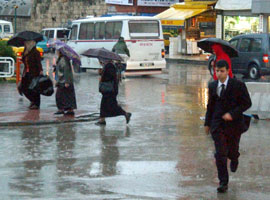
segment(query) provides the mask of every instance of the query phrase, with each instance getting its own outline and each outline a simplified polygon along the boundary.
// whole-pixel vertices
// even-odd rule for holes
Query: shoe
[[[239,164],[238,160],[231,160],[230,166],[231,172],[236,172],[238,167],[238,162]]]
[[[102,122],[99,121],[94,124],[100,126],[105,126],[106,125],[106,121],[102,121]]]
[[[74,111],[69,111],[65,113],[63,114],[65,115],[74,115],[75,114]]]
[[[29,109],[34,110],[38,110],[39,108],[39,106],[35,105],[31,105],[33,106],[29,107]]]
[[[59,110],[53,114],[58,115],[64,114],[64,111],[61,111]]]
[[[228,184],[220,184],[218,188],[217,187],[217,192],[220,193],[225,193],[228,189]]]
[[[126,123],[128,124],[132,115],[131,113],[127,113],[126,116]]]

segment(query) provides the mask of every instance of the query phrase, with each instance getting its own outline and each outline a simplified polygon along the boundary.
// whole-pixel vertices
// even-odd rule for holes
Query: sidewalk
[[[183,63],[197,65],[207,65],[207,61],[206,57],[207,55],[203,54],[205,55],[180,55],[182,54],[172,55],[167,54],[166,53],[165,58],[168,63]]]
[[[1,83],[0,92],[0,127],[14,126],[37,125],[52,124],[74,122],[80,122],[97,120],[99,116],[99,109],[100,101],[101,97],[99,93],[93,91],[97,91],[98,83],[98,75],[92,75],[89,80],[86,74],[75,74],[74,78],[76,82],[76,86],[75,90],[77,101],[77,105],[78,109],[75,112],[75,116],[55,115],[54,114],[57,110],[55,99],[55,94],[49,97],[45,96],[41,96],[41,103],[40,110],[30,110],[28,107],[30,103],[24,96],[20,96],[17,91],[15,83]],[[91,84],[91,91],[89,91],[89,84]]]

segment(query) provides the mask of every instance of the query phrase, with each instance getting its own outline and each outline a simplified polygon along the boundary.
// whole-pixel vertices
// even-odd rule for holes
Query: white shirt
[[[229,77],[228,75],[224,83],[220,82],[220,79],[218,82],[217,90],[217,94],[219,97],[222,89],[222,84],[226,85],[225,86],[224,90],[225,88],[226,90],[228,82],[229,78]]]

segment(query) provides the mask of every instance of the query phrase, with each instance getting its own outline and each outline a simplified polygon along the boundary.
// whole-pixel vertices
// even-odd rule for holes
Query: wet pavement
[[[268,200],[270,196],[270,159],[268,151],[270,145],[269,122],[265,120],[253,121],[248,132],[243,134],[240,145],[240,164],[237,172],[230,175],[229,191],[225,194],[216,194],[216,188],[218,184],[217,175],[213,154],[214,148],[211,137],[204,134],[203,123],[200,117],[204,115],[207,101],[207,86],[210,76],[205,66],[197,66],[181,64],[170,64],[164,74],[146,77],[136,77],[128,78],[120,85],[119,102],[123,108],[133,113],[129,126],[126,126],[124,117],[108,118],[106,127],[99,127],[94,124],[94,120],[72,123],[0,127],[0,138],[2,142],[0,148],[0,199],[109,199],[186,199],[190,200],[205,199],[246,200]],[[54,120],[53,113],[56,109],[54,97],[42,97],[41,109],[38,113],[28,112],[28,101],[17,94],[15,84],[0,84],[0,113],[12,113],[18,117],[29,114],[27,118],[34,118],[35,114],[42,117],[47,116],[47,120]],[[101,95],[97,92],[98,84],[98,75],[94,72],[75,74],[75,85],[78,107],[77,115],[98,113]],[[50,60],[45,60],[44,64],[50,73]]]

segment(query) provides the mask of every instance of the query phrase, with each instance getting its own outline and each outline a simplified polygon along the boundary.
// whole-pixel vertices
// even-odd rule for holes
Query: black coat
[[[206,115],[205,118],[205,126],[209,126],[211,131],[212,132],[218,129],[218,128],[227,129],[232,132],[237,133],[243,133],[246,129],[246,127],[243,114],[247,109],[251,107],[252,103],[246,85],[242,82],[236,79],[229,78],[227,86],[224,94],[222,98],[217,95],[217,91],[218,81],[214,81],[209,84],[209,96]],[[228,122],[223,120],[222,117],[227,112],[231,114],[233,120]]]

